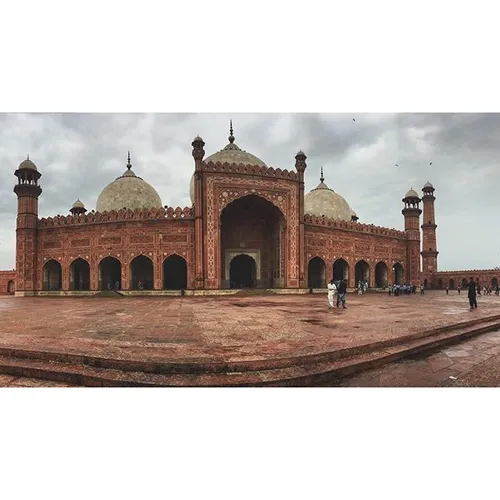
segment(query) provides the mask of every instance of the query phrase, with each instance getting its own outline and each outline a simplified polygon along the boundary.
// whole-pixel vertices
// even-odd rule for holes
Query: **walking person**
[[[346,306],[345,304],[346,302],[347,284],[347,280],[343,279],[340,283],[338,288],[338,292],[336,304],[338,309],[340,303],[342,303],[342,306],[345,310]]]
[[[459,296],[461,292],[461,286],[459,285],[457,289],[458,293]]]
[[[337,288],[335,284],[333,278],[327,286],[328,292],[328,297],[329,309],[333,309],[334,305],[334,298]]]
[[[449,286],[447,285],[445,289],[446,289],[446,295],[449,295]]]
[[[476,298],[477,290],[477,286],[475,282],[473,280],[471,277],[468,286],[468,297],[470,306],[470,310],[472,310],[477,307],[477,296]]]
[[[424,295],[424,286],[421,282],[420,287],[420,294],[421,296]]]

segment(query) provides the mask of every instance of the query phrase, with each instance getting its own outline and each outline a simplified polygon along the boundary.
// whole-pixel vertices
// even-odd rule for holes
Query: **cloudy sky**
[[[188,185],[194,168],[190,144],[197,133],[205,139],[207,156],[227,145],[229,118],[233,120],[236,143],[243,149],[253,153],[270,166],[293,169],[295,152],[301,149],[307,154],[306,189],[310,190],[319,183],[320,167],[324,166],[325,182],[345,198],[357,212],[362,222],[403,230],[402,197],[411,186],[418,191],[428,179],[436,189],[436,214],[440,270],[482,268],[492,268],[500,265],[498,226],[500,171],[497,163],[500,156],[500,114],[68,114],[0,114],[0,269],[12,269],[15,262],[15,233],[16,197],[12,190],[15,182],[14,171],[28,153],[42,174],[39,212],[41,217],[65,214],[76,199],[80,198],[89,210],[94,209],[99,192],[125,170],[127,151],[131,150],[133,170],[157,189],[164,205],[189,206]]]

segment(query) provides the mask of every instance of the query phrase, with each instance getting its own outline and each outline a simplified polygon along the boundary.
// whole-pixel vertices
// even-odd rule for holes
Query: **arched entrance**
[[[449,280],[449,287],[451,290],[455,289],[455,281],[453,278]]]
[[[131,290],[152,290],[154,287],[154,276],[153,263],[151,259],[144,255],[139,255],[132,260],[130,265],[131,273]]]
[[[403,266],[399,263],[395,263],[393,267],[394,275],[394,284],[402,284],[403,282],[404,277],[403,270]]]
[[[78,258],[72,262],[70,266],[70,289],[74,291],[77,290],[90,290],[90,268],[89,263],[85,260],[81,258]]]
[[[438,288],[440,291],[443,287],[443,281],[440,277],[438,280]]]
[[[221,284],[222,288],[235,288],[234,280],[243,282],[250,286],[249,271],[252,266],[252,287],[263,288],[281,288],[285,286],[285,238],[285,224],[282,212],[270,202],[259,196],[251,194],[235,200],[227,205],[223,210],[220,217],[220,237],[221,245],[220,268]]]
[[[498,280],[497,278],[493,278],[491,282],[492,287],[493,287],[495,290],[498,285]]]
[[[244,254],[240,254],[232,258],[230,265],[230,288],[234,288],[238,289],[245,288],[254,288],[256,285],[256,263],[254,259],[248,255]]]
[[[55,260],[51,259],[44,264],[43,269],[43,278],[42,289],[45,291],[57,291],[62,289],[62,268],[60,263]]]
[[[333,277],[334,281],[339,281],[343,279],[347,279],[348,281],[349,275],[349,266],[347,262],[343,259],[342,258],[336,260],[333,265]]]
[[[187,289],[187,263],[185,259],[178,255],[174,254],[166,258],[163,262],[163,288],[170,290],[182,290]]]
[[[426,278],[424,281],[424,288],[427,289],[428,287],[428,281]]]
[[[326,288],[326,266],[324,260],[317,256],[311,259],[308,264],[308,288]]]
[[[388,286],[388,267],[385,262],[381,262],[376,263],[375,270],[375,286],[378,288],[383,288],[387,286]]]
[[[355,286],[357,287],[360,281],[361,282],[363,283],[366,282],[369,284],[369,266],[367,262],[363,260],[361,260],[356,263],[355,268]]]
[[[109,256],[101,260],[98,267],[98,288],[102,290],[121,289],[121,264],[119,260],[113,257]]]
[[[462,282],[462,288],[466,288],[468,285],[468,280],[465,278],[463,278],[461,284]]]
[[[9,280],[7,283],[7,293],[10,294],[14,294],[15,292],[15,283],[13,280]]]

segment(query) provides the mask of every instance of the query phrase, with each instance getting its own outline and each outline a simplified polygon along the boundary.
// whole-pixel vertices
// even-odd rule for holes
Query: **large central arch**
[[[284,287],[285,268],[285,241],[284,232],[285,224],[282,212],[272,203],[257,195],[250,194],[233,201],[223,209],[220,217],[221,265],[221,280],[222,288],[229,288],[234,286],[231,282],[231,264],[236,257],[244,254],[248,257],[246,261],[249,266],[251,258],[255,263],[255,275],[253,287],[262,288],[279,288]],[[243,265],[243,258],[235,262]]]

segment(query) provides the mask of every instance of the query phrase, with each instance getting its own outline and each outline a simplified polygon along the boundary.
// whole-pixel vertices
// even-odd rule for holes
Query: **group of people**
[[[337,294],[336,307],[339,308],[340,304],[342,304],[342,308],[346,309],[347,282],[347,279],[341,280],[336,284],[333,278],[327,286],[328,290],[328,296],[329,308],[332,309],[334,308],[334,299],[336,292]]]
[[[368,287],[368,283],[365,279],[364,281],[360,280],[358,283],[358,295],[361,295],[367,291]]]
[[[415,285],[411,284],[397,284],[393,285],[388,285],[388,290],[389,296],[392,295],[397,296],[404,295],[408,295],[415,294],[416,292],[417,287]]]

